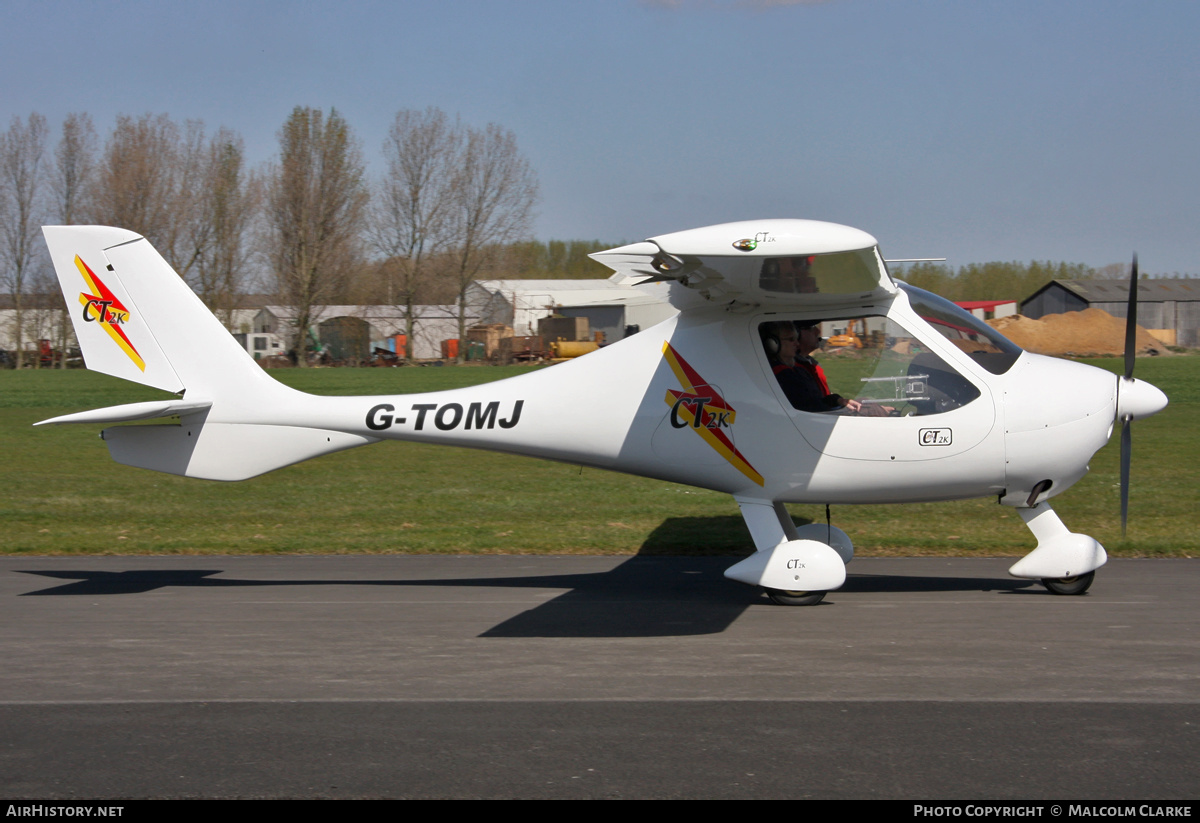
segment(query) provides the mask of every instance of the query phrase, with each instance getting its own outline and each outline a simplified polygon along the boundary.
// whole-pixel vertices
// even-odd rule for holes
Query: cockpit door
[[[849,318],[823,318],[822,329],[827,335],[838,330],[842,346],[826,347],[813,353],[825,373],[831,394],[862,402],[862,410],[856,413],[844,407],[822,412],[795,409],[774,374],[775,365],[764,352],[763,365],[771,375],[770,386],[798,432],[813,448],[826,455],[848,459],[895,462],[928,461],[961,454],[982,443],[996,423],[995,404],[987,385],[962,366],[960,354],[917,319],[900,299],[883,315]],[[778,315],[759,319],[778,322]]]

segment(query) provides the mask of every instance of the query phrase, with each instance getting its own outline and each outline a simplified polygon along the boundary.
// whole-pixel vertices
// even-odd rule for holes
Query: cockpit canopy
[[[590,255],[617,272],[613,279],[624,285],[667,290],[666,299],[681,310],[706,306],[756,305],[776,307],[799,307],[885,301],[898,290],[888,273],[872,235],[850,227],[810,220],[763,220],[724,224],[654,237],[649,240]]]

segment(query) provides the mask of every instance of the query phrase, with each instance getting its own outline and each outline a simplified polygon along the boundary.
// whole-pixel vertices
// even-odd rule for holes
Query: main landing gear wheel
[[[1060,578],[1047,578],[1041,580],[1042,584],[1051,592],[1057,595],[1080,595],[1086,592],[1094,580],[1095,572],[1093,571],[1082,575]]]
[[[789,606],[811,606],[820,603],[826,593],[825,591],[791,591],[766,588],[766,593],[775,604]]]

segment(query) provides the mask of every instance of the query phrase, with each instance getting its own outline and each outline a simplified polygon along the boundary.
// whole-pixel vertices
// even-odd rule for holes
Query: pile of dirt
[[[1022,348],[1035,353],[1062,356],[1119,356],[1124,353],[1125,321],[1097,308],[1091,308],[1081,311],[1047,315],[1038,321],[1018,314],[986,322]],[[1169,353],[1164,344],[1138,325],[1135,338],[1137,355],[1156,355]]]

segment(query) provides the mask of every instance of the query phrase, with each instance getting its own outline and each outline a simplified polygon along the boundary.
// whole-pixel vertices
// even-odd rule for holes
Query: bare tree
[[[430,276],[430,260],[444,250],[448,244],[456,200],[456,178],[464,144],[463,128],[438,109],[430,108],[424,111],[406,110],[397,113],[383,148],[388,168],[372,203],[369,234],[372,244],[385,258],[380,270],[385,279],[387,304],[401,307],[405,319],[406,339],[405,357],[413,358],[414,324],[414,307],[418,291]]]
[[[97,145],[97,137],[89,114],[70,113],[64,120],[61,137],[54,153],[54,161],[50,173],[50,183],[53,194],[53,218],[61,225],[77,224],[86,207],[84,200],[95,169]],[[64,303],[59,314],[55,336],[61,356],[58,361],[59,368],[65,369],[72,331],[68,316],[69,307]]]
[[[188,281],[210,308],[228,323],[238,289],[240,274],[246,260],[247,233],[258,203],[258,185],[245,168],[242,138],[224,127],[208,139],[202,122],[190,120],[180,127],[164,114],[135,117],[120,115],[91,180],[84,213],[90,222],[118,226],[144,234],[184,280]]]
[[[333,109],[326,119],[319,108],[296,107],[279,132],[280,158],[268,184],[269,253],[280,296],[295,312],[295,339],[292,347],[299,365],[305,364],[313,308],[329,299],[358,264],[360,224],[367,202],[361,155],[351,131],[344,119]]]
[[[22,368],[24,355],[24,334],[23,297],[33,272],[38,247],[36,243],[40,220],[40,191],[43,174],[43,161],[48,131],[45,118],[33,112],[24,124],[19,117],[14,117],[7,132],[0,136],[0,252],[4,261],[3,281],[12,295],[14,307],[15,366]],[[39,363],[35,354],[34,363]]]
[[[189,280],[205,304],[230,328],[242,284],[242,273],[248,261],[249,232],[261,199],[261,182],[245,168],[244,145],[240,137],[230,130],[222,128],[209,141],[202,163],[195,217],[187,231],[186,247],[193,262]]]
[[[123,115],[118,116],[116,125],[109,137],[97,168],[85,215],[88,222],[125,228],[146,236],[174,266],[171,223],[178,219],[177,182],[181,151],[181,135],[178,127],[166,114],[146,115],[136,119]]]
[[[1091,274],[1092,279],[1115,280],[1129,280],[1131,271],[1130,262],[1122,262],[1120,263],[1112,263],[1095,269]]]
[[[459,341],[466,339],[467,294],[470,284],[488,267],[495,264],[507,245],[522,238],[528,233],[538,192],[537,178],[528,160],[520,154],[514,133],[495,124],[490,124],[484,129],[468,129],[455,183],[455,207],[452,221],[454,274],[459,310]],[[465,357],[465,347],[460,344],[457,360],[461,363]]]
[[[90,222],[129,229],[145,236],[184,279],[188,279],[203,250],[195,245],[197,233],[195,225],[201,219],[200,206],[206,182],[208,149],[202,121],[187,121],[181,129],[167,114],[147,114],[135,119],[125,115],[119,116],[98,165],[87,201],[86,217]]]
[[[213,232],[206,224],[208,218],[204,206],[212,184],[210,143],[206,139],[203,122],[196,120],[188,120],[179,134],[174,153],[174,165],[169,176],[170,188],[168,192],[167,210],[158,235],[158,242],[163,245],[159,250],[181,276],[190,282],[194,277],[194,269],[203,257]]]
[[[95,169],[97,140],[91,117],[87,114],[70,113],[64,121],[61,138],[54,152],[54,164],[49,178],[54,198],[54,217],[61,225],[70,225],[78,223],[84,207],[83,198]]]

